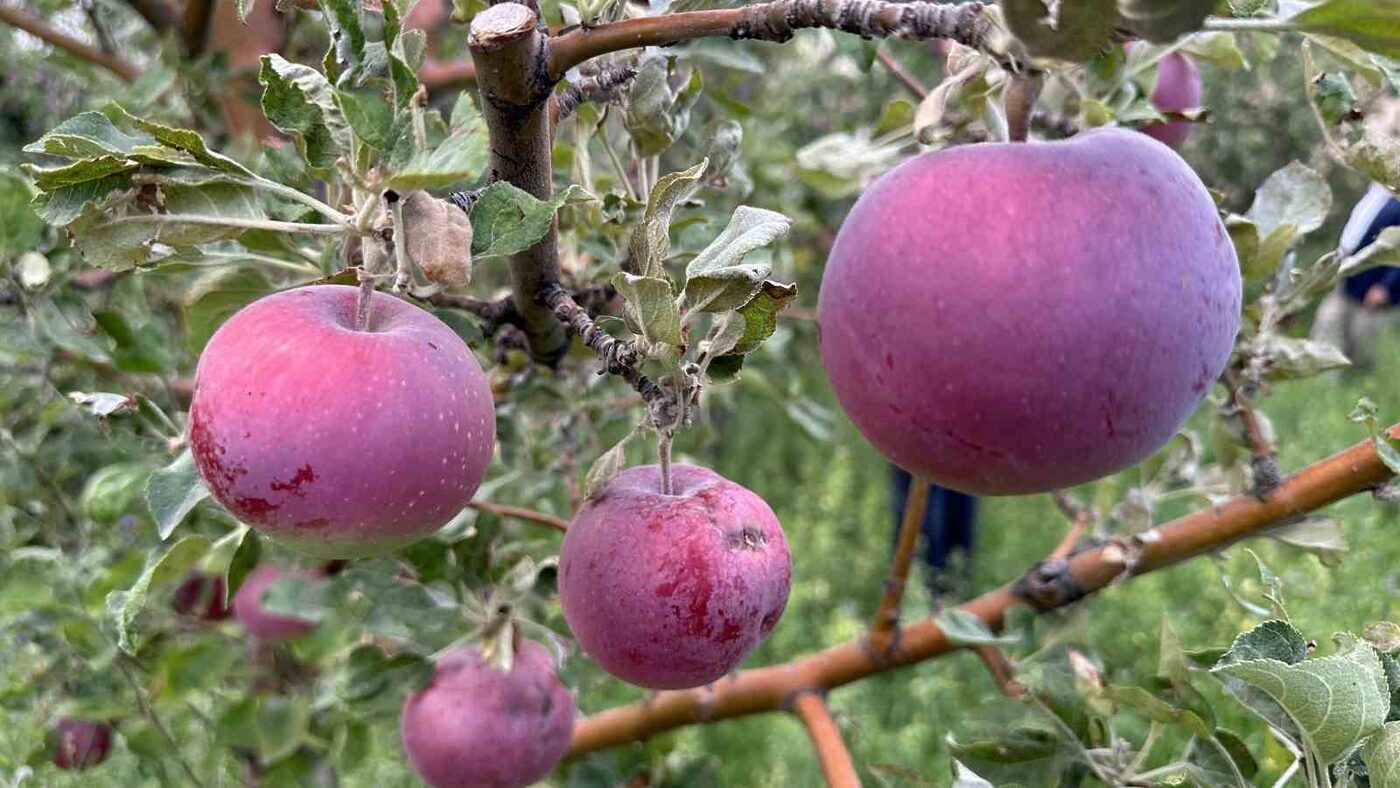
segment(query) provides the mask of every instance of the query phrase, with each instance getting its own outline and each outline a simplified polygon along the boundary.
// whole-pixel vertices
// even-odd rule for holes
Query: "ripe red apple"
[[[176,589],[172,597],[172,608],[179,614],[208,622],[226,620],[232,613],[226,601],[226,584],[223,577],[199,572],[192,572]]]
[[[785,606],[790,586],[790,558],[784,533],[774,513],[758,495],[708,469],[689,465],[672,467],[672,495],[662,493],[660,468],[653,465],[627,469],[581,509],[568,529],[561,548],[558,581],[563,613],[581,648],[608,672],[633,684],[656,689],[688,688],[711,683],[733,670],[775,626]]]
[[[84,770],[100,764],[108,757],[112,742],[112,727],[105,723],[75,718],[63,717],[58,720],[54,727],[57,743],[53,762],[57,768],[67,770]]]
[[[1194,60],[1184,53],[1173,52],[1166,55],[1158,62],[1154,87],[1149,97],[1151,104],[1158,110],[1164,112],[1180,112],[1201,107],[1203,98],[1203,82]],[[1174,148],[1180,147],[1189,136],[1195,124],[1188,121],[1171,121],[1143,126],[1140,131]]]
[[[1058,142],[965,145],[914,158],[881,177],[855,204],[836,237],[819,293],[820,344],[825,371],[843,407],[867,439],[899,466],[955,490],[984,495],[1025,494],[1070,486],[1105,476],[1142,460],[1167,442],[1205,395],[1230,355],[1240,320],[1241,280],[1236,254],[1211,197],[1195,173],[1169,148],[1139,133],[1104,128]]]
[[[550,653],[536,642],[520,640],[509,673],[486,662],[476,647],[455,648],[439,661],[430,684],[407,698],[401,712],[401,741],[413,767],[423,780],[435,788],[512,788],[534,784],[555,768],[569,748],[576,707],[573,697],[556,677]]]
[[[233,600],[233,607],[237,617],[249,634],[267,640],[287,639],[303,635],[314,629],[315,623],[306,620],[267,612],[264,606],[264,596],[268,589],[282,578],[298,576],[308,580],[320,580],[321,574],[311,571],[284,569],[269,563],[261,563],[244,580]]]
[[[350,558],[387,553],[438,529],[462,509],[483,478],[494,448],[494,407],[486,378],[466,344],[445,323],[403,300],[375,292],[368,331],[353,329],[357,288],[344,286],[312,286],[285,291],[258,300],[237,313],[214,334],[199,360],[190,415],[190,443],[199,472],[214,496],[238,518],[292,548],[317,557]]]

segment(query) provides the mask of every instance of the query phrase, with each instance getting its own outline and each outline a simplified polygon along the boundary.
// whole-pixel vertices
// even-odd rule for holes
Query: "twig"
[[[613,63],[605,63],[594,68],[555,97],[551,106],[552,123],[556,125],[565,120],[584,102],[603,102],[612,100],[620,94],[621,88],[636,76],[637,71],[630,66]]]
[[[943,655],[956,649],[933,620],[923,620],[903,627],[899,646],[884,660],[874,659],[863,636],[787,663],[738,672],[707,690],[663,691],[643,701],[600,712],[577,722],[571,752],[581,753],[646,739],[677,727],[779,710],[798,692],[814,689],[828,690],[880,673]],[[1378,458],[1372,441],[1366,440],[1288,476],[1267,500],[1244,494],[1155,528],[1151,539],[1140,539],[1141,549],[1130,579],[1222,548],[1351,495],[1368,491],[1394,475]],[[1110,543],[1080,552],[1064,562],[1066,581],[1083,596],[1100,590],[1123,575],[1124,558],[1121,546]],[[961,605],[960,609],[978,617],[990,628],[999,629],[1009,608],[1025,603],[1012,582]],[[1400,423],[1388,431],[1400,438]]]
[[[569,525],[568,521],[558,517],[537,511],[519,507],[478,500],[468,501],[467,507],[480,511],[544,525],[561,532],[566,531]]]
[[[72,55],[107,69],[125,82],[133,82],[140,74],[139,69],[131,63],[103,51],[98,47],[70,36],[42,19],[16,7],[0,4],[0,21],[26,32]]]
[[[127,663],[129,658],[124,655],[119,655],[115,662],[132,689],[140,709],[151,725],[161,736],[170,748],[170,755],[186,774],[192,784],[199,788],[203,788],[203,782],[182,755],[182,749],[150,705],[143,689],[132,674],[131,669]]]
[[[561,34],[551,42],[548,73],[556,79],[571,68],[603,54],[649,46],[663,46],[704,37],[722,37],[780,42],[790,39],[796,29],[821,28],[839,30],[866,37],[900,37],[920,40],[944,37],[985,52],[992,23],[980,2],[945,4],[929,2],[894,3],[883,0],[776,0],[752,5],[641,17],[587,28],[582,26]]]
[[[1281,474],[1274,451],[1265,437],[1260,420],[1234,370],[1227,368],[1221,378],[1229,393],[1228,410],[1240,418],[1251,454],[1251,465],[1254,493],[1261,498],[1266,497],[1278,486]]]
[[[1005,696],[1014,699],[1023,697],[1025,693],[1024,687],[1015,679],[1015,668],[999,647],[995,645],[988,644],[975,647],[975,652],[987,668],[994,681]]]
[[[882,47],[876,50],[876,58],[896,80],[902,84],[907,90],[917,98],[921,100],[927,97],[929,89],[886,49]]]
[[[882,597],[869,633],[869,643],[872,654],[878,659],[883,659],[898,647],[898,629],[901,603],[927,504],[930,488],[929,481],[920,477],[912,477],[902,516],[896,550],[891,562]]]
[[[792,711],[804,725],[814,746],[825,782],[831,788],[858,788],[861,784],[850,755],[835,721],[829,711],[821,694],[813,691],[806,691],[798,694],[792,701]]]

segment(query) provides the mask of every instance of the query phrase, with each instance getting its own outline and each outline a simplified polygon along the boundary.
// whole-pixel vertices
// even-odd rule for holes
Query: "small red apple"
[[[112,727],[106,723],[74,718],[64,717],[58,720],[53,728],[58,742],[53,761],[57,768],[67,770],[84,770],[100,764],[108,757],[112,742]]]
[[[268,613],[264,606],[263,597],[267,590],[279,580],[285,577],[299,576],[307,580],[320,580],[321,574],[312,571],[283,569],[269,563],[264,563],[257,566],[244,580],[233,600],[233,608],[239,620],[251,635],[267,640],[278,640],[301,636],[313,630],[315,625],[312,621]]]
[[[633,467],[621,473],[598,495],[587,502],[568,528],[560,551],[559,592],[565,618],[583,650],[608,672],[629,682],[653,689],[689,688],[710,683],[732,671],[775,626],[785,607],[790,585],[790,558],[784,533],[774,513],[758,495],[706,468],[680,464],[672,468],[672,494],[663,494],[659,466]]]
[[[278,541],[307,554],[327,558],[350,558],[389,553],[441,527],[464,507],[483,478],[494,448],[495,411],[487,381],[469,348],[451,328],[422,309],[387,294],[373,293],[368,330],[355,330],[356,287],[312,285],[261,298],[236,314],[213,335],[199,360],[190,415],[190,443],[199,472],[216,499],[240,519]]]
[[[981,495],[1031,494],[1091,481],[1139,462],[1168,442],[1205,396],[1230,356],[1241,316],[1242,281],[1236,253],[1209,192],[1188,165],[1168,147],[1140,133],[1111,128],[1091,131],[1064,141],[963,145],[911,159],[882,176],[857,201],[840,228],[823,275],[818,303],[822,364],[843,408],[866,438],[897,465],[946,487]]]
[[[568,750],[576,708],[574,698],[556,676],[550,653],[534,641],[520,640],[508,673],[485,661],[477,647],[456,648],[438,662],[431,684],[407,697],[401,713],[401,742],[416,773],[433,788],[517,788],[535,783],[552,771]]]
[[[1200,108],[1203,100],[1203,82],[1196,64],[1190,56],[1180,52],[1171,52],[1158,61],[1155,82],[1149,100],[1156,109],[1163,112],[1180,112]],[[1150,124],[1142,127],[1140,131],[1174,148],[1179,148],[1190,135],[1195,124],[1189,121],[1182,120]]]
[[[179,614],[208,622],[225,620],[232,614],[226,598],[226,584],[223,577],[199,572],[192,572],[176,589],[172,597],[172,608]]]

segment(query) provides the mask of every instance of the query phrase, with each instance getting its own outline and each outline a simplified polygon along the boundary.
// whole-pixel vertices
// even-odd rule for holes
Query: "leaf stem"
[[[112,219],[98,226],[108,226],[139,223],[150,224],[189,224],[214,226],[243,229],[258,229],[291,234],[330,235],[341,235],[348,231],[348,226],[325,225],[271,220],[263,220],[188,214],[136,214]]]
[[[1202,29],[1207,31],[1250,32],[1273,32],[1277,33],[1290,32],[1297,29],[1289,21],[1277,18],[1248,18],[1208,17],[1205,21]]]
[[[351,226],[344,213],[318,199],[286,185],[256,175],[253,180],[249,181],[248,185],[270,192],[310,207],[343,228],[347,228]]]

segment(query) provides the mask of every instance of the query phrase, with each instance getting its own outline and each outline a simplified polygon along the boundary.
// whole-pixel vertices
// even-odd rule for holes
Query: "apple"
[[[518,640],[509,672],[487,662],[477,647],[454,648],[439,661],[429,685],[409,695],[401,711],[401,741],[413,768],[432,788],[512,788],[535,783],[552,771],[565,755],[569,747],[577,705],[568,690],[557,678],[549,651],[533,641]]]
[[[1180,52],[1172,52],[1163,57],[1157,64],[1155,84],[1149,98],[1151,104],[1158,110],[1164,112],[1180,112],[1201,107],[1203,99],[1203,82],[1196,64],[1190,56]],[[1140,131],[1174,148],[1179,148],[1189,136],[1195,124],[1188,121],[1171,121],[1144,125]]]
[[[373,293],[368,330],[355,330],[356,287],[311,285],[260,298],[234,315],[212,336],[199,361],[189,419],[189,440],[199,473],[214,497],[237,517],[277,541],[309,555],[326,558],[352,558],[388,553],[440,528],[464,507],[482,480],[494,449],[495,411],[486,378],[469,348],[447,325],[420,308],[386,294]]]
[[[172,608],[179,614],[208,622],[220,621],[229,618],[232,613],[227,603],[226,594],[226,584],[223,577],[199,572],[192,572],[176,589],[172,597]]]
[[[563,613],[582,649],[608,672],[628,682],[652,689],[673,689],[699,686],[715,681],[733,670],[775,626],[785,607],[790,585],[790,558],[784,532],[770,507],[758,495],[706,468],[677,463],[672,469],[672,493],[663,494],[659,466],[630,467],[614,478],[601,493],[586,502],[568,528],[561,548],[558,581]]]
[[[54,727],[57,743],[53,763],[61,770],[84,770],[100,764],[108,757],[112,743],[112,727],[106,723],[67,717],[58,719]]]
[[[264,606],[264,595],[270,587],[283,578],[298,576],[309,581],[320,580],[322,576],[319,572],[285,569],[269,563],[261,563],[244,580],[233,600],[234,613],[250,635],[266,640],[278,640],[296,637],[309,633],[316,626],[313,622],[303,619],[269,613]]]
[[[1144,135],[1120,129],[1100,129],[1064,141],[966,145],[912,158],[878,179],[855,204],[837,234],[821,283],[818,305],[822,364],[843,408],[866,438],[895,464],[946,487],[978,495],[1028,494],[1085,483],[1135,464],[1166,443],[1203,398],[1227,363],[1240,322],[1242,284],[1237,257],[1211,196],[1194,172],[1170,148]]]

